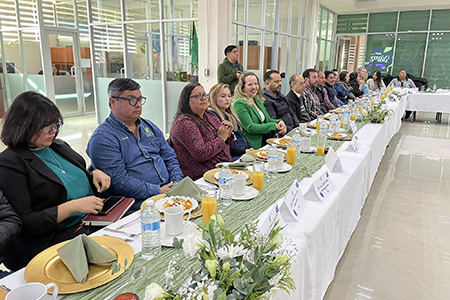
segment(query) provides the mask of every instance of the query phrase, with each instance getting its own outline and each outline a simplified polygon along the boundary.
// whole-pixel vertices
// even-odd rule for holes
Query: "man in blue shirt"
[[[176,182],[180,181],[183,177],[175,152],[166,141],[160,129],[150,121],[140,117],[142,112],[142,106],[147,99],[140,93],[140,85],[132,79],[126,78],[118,78],[111,81],[108,87],[109,104],[111,109],[110,115],[94,132],[87,146],[87,153],[91,159],[93,167],[101,170],[111,177],[111,185],[110,190],[112,194],[135,198],[136,202],[132,209],[137,209],[143,200],[157,194],[164,193]]]

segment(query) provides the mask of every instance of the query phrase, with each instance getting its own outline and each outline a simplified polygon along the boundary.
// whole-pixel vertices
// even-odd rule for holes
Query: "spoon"
[[[130,280],[126,282],[120,286],[112,293],[105,298],[104,299],[104,300],[108,300],[112,299],[115,295],[125,287],[132,283],[138,279],[142,277],[146,274],[146,269],[147,268],[143,267],[142,268],[134,270],[130,277]],[[137,273],[140,272],[139,274]]]

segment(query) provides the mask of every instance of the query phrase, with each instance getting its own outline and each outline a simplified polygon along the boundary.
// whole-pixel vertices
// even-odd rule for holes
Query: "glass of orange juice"
[[[264,184],[264,162],[262,161],[254,161],[253,164],[253,187],[258,190],[260,190],[263,188]]]
[[[290,143],[288,144],[287,153],[287,163],[292,166],[295,165],[296,157],[297,148],[293,147],[292,143]]]
[[[206,190],[202,192],[202,212],[203,222],[206,226],[208,224],[211,217],[212,216],[217,214],[217,194],[216,190]]]
[[[317,118],[316,123],[316,131],[319,132],[324,119],[324,116],[323,115],[319,115]]]
[[[327,136],[325,131],[320,131],[317,135],[317,154],[320,155],[324,155],[325,153],[325,148],[327,140]]]

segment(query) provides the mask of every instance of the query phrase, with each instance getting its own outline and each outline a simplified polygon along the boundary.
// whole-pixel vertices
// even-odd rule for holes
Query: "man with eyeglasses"
[[[130,78],[117,78],[110,82],[108,89],[109,103],[111,110],[109,117],[95,130],[88,144],[87,153],[91,159],[94,167],[103,171],[111,177],[111,190],[113,194],[136,198],[136,201],[132,209],[138,209],[143,200],[157,194],[164,193],[177,182],[183,178],[183,174],[180,168],[175,152],[166,141],[162,132],[155,124],[148,120],[141,118],[142,105],[146,102],[146,98],[142,96],[139,84]]]
[[[300,123],[305,123],[310,121],[311,119],[309,114],[306,110],[303,97],[306,84],[304,79],[300,74],[295,74],[290,77],[289,84],[291,88],[290,92],[286,95],[286,99],[287,99],[291,108],[296,115]]]
[[[282,119],[286,126],[288,132],[299,125],[299,121],[297,117],[290,107],[290,106],[285,96],[281,93],[282,81],[281,76],[277,70],[271,70],[266,72],[264,76],[264,81],[265,85],[264,92],[264,99],[265,97],[264,105],[267,111],[271,118],[276,119]]]

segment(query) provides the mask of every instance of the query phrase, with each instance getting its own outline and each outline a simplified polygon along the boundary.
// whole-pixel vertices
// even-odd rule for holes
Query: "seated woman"
[[[253,148],[257,149],[266,144],[266,139],[275,136],[275,132],[285,136],[287,130],[283,120],[272,119],[267,112],[263,104],[264,100],[262,87],[261,89],[258,78],[254,73],[246,72],[241,75],[240,77],[234,93],[235,100],[233,104],[233,107],[242,125],[244,135],[250,143]]]
[[[353,100],[356,98],[354,94],[353,93],[353,88],[351,84],[349,83],[350,81],[350,75],[348,72],[344,71],[343,71],[339,74],[339,79],[341,84],[348,92],[349,93],[348,100]]]
[[[0,138],[7,147],[0,155],[0,188],[22,221],[22,231],[12,246],[5,254],[5,265],[12,270],[16,270],[25,266],[35,255],[52,245],[71,238],[78,234],[88,232],[85,228],[76,232],[82,218],[89,213],[97,214],[103,206],[102,200],[95,196],[110,187],[110,177],[97,169],[90,174],[85,170],[85,160],[65,142],[56,138],[62,122],[62,115],[54,103],[46,97],[36,92],[24,92],[17,97],[6,114]]]
[[[360,80],[359,75],[358,77],[358,72],[352,72],[350,75],[350,80],[349,82],[350,84],[353,89],[352,93],[353,93],[355,97],[359,97],[363,95],[363,89],[364,81]]]
[[[368,79],[367,84],[370,91],[379,91],[383,88],[386,88],[381,76],[381,72],[378,70],[373,74],[372,78]]]
[[[175,120],[171,130],[170,140],[177,155],[180,166],[185,176],[189,176],[194,180],[201,178],[206,171],[215,168],[215,165],[220,162],[231,162],[232,158],[230,152],[230,147],[233,143],[233,139],[232,135],[233,127],[230,121],[221,121],[212,111],[208,111],[208,96],[205,92],[204,88],[198,83],[190,83],[184,87],[180,95],[177,112],[175,116]]]
[[[227,84],[220,83],[213,86],[210,90],[210,105],[211,109],[218,117],[221,121],[225,120],[230,121],[233,127],[234,142],[230,149],[233,160],[239,159],[241,155],[245,154],[247,149],[252,149],[250,144],[242,133],[242,127],[231,105],[231,92]]]

